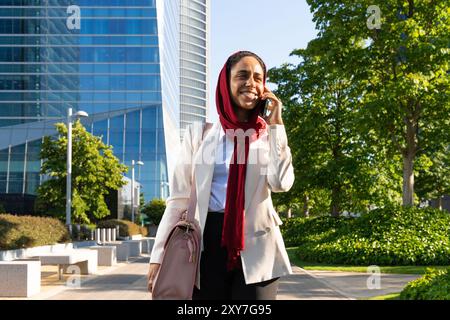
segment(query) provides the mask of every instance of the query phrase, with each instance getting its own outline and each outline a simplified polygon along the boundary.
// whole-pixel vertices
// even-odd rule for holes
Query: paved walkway
[[[362,273],[316,271],[309,271],[293,266],[294,274],[282,278],[279,289],[278,300],[337,300],[360,299],[401,291],[405,284],[419,277],[418,275],[404,275],[382,274],[380,278],[380,289],[367,289],[367,280],[370,275]],[[149,255],[144,255],[126,263],[121,263],[114,267],[100,268],[98,275],[83,276],[79,288],[72,288],[61,282],[50,285],[51,281],[47,279],[48,285],[44,285],[41,293],[32,297],[31,299],[68,300],[150,300],[151,296],[146,289],[146,275],[148,268]]]

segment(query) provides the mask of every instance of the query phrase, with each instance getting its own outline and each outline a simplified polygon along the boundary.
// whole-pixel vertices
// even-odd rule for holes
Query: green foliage
[[[16,216],[8,214],[0,214],[0,250],[8,250],[24,248],[47,245],[70,241],[70,237],[67,229],[59,220],[52,218],[44,217],[22,216]]]
[[[308,0],[319,35],[304,49],[295,50],[290,54],[299,58],[299,64],[285,64],[269,71],[269,80],[277,85],[277,93],[286,107],[284,117],[293,158],[296,180],[290,194],[290,202],[302,202],[304,195],[318,189],[328,192],[330,212],[335,215],[344,210],[362,212],[367,211],[370,205],[382,206],[402,200],[404,205],[413,205],[414,183],[410,176],[416,174],[415,165],[417,157],[425,153],[431,158],[438,152],[447,148],[450,140],[450,83],[448,73],[449,68],[450,16],[447,1],[426,2],[386,0],[375,4],[381,9],[381,30],[372,30],[367,27],[368,7],[374,4],[371,0],[343,0],[338,3],[333,0]],[[438,167],[445,168],[436,163],[431,180],[434,188],[448,184],[450,175],[439,172]],[[441,181],[435,180],[438,175]]]
[[[6,211],[2,203],[0,201],[0,213],[6,213]]]
[[[450,300],[450,269],[442,270],[428,269],[426,274],[422,277],[409,283],[403,290],[400,294],[400,300]]]
[[[160,222],[164,213],[166,207],[165,202],[163,199],[155,199],[157,198],[153,199],[144,206],[141,212],[142,213],[146,215],[149,219],[151,221],[156,225],[159,225]]]
[[[431,208],[421,209],[413,207],[396,207],[392,206],[374,210],[357,218],[332,217],[304,218],[290,219],[281,227],[287,246],[298,246],[297,255],[303,261],[321,262],[335,264],[368,265],[372,264],[383,265],[448,265],[450,261],[450,216],[444,212]]]
[[[78,232],[78,228],[77,225],[73,225],[72,228],[72,239],[77,241],[90,240],[91,240],[91,236],[93,231],[95,231],[97,225],[93,224],[88,224],[90,225],[82,224],[84,225],[80,225],[80,229]]]
[[[80,122],[76,121],[73,126],[72,133],[73,144],[72,179],[72,218],[75,223],[88,223],[92,220],[104,218],[110,214],[105,202],[104,198],[110,189],[118,189],[125,184],[122,174],[127,171],[127,167],[119,162],[113,154],[111,147],[104,144],[99,137],[94,136],[87,132]],[[55,125],[59,134],[59,138],[44,137],[41,153],[41,157],[44,161],[41,168],[41,174],[49,175],[50,179],[44,182],[37,191],[38,195],[36,202],[36,211],[45,215],[51,215],[63,219],[65,215],[66,191],[66,171],[67,131],[65,124],[59,123]]]
[[[116,228],[116,226],[119,226],[119,236],[122,237],[126,237],[140,234],[144,236],[148,235],[148,230],[144,227],[140,227],[140,226],[132,222],[127,220],[122,220],[113,219],[109,220],[99,221],[97,225],[98,228]]]
[[[290,202],[301,202],[305,205],[304,199],[308,198],[307,206],[320,207],[328,206],[328,212],[337,216],[345,210],[349,211],[366,212],[370,205],[385,205],[395,200],[396,196],[385,192],[399,187],[399,174],[394,170],[388,171],[384,169],[393,166],[391,161],[379,156],[380,150],[385,146],[378,144],[373,131],[367,130],[366,125],[361,120],[361,105],[358,100],[362,93],[361,83],[353,80],[351,74],[344,74],[336,62],[336,57],[329,55],[329,39],[319,38],[310,42],[306,50],[296,50],[292,53],[302,61],[296,66],[287,64],[269,71],[269,80],[279,85],[276,92],[286,105],[285,123],[292,152],[296,179],[290,195]]]
[[[450,193],[450,144],[446,147],[432,152],[427,152],[428,154],[423,154],[419,159],[418,177],[416,182],[417,186],[416,192],[421,200],[436,199],[440,199],[445,195]]]

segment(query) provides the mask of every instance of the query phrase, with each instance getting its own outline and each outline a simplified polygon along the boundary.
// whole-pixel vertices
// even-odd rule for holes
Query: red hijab
[[[250,142],[256,140],[266,129],[266,123],[262,118],[258,116],[258,106],[254,108],[247,122],[240,122],[235,114],[229,86],[230,81],[226,63],[220,73],[216,90],[216,107],[222,127],[226,134],[234,138],[234,150],[229,169],[224,217],[224,222],[222,232],[221,246],[227,249],[228,258],[227,263],[227,269],[232,270],[240,267],[240,254],[244,247],[244,216],[245,194],[245,185],[247,162]],[[237,133],[230,135],[230,130],[236,130],[241,129],[245,132],[247,130],[254,130],[255,134],[250,137],[245,138]],[[251,56],[256,57],[252,53],[244,56]],[[228,59],[240,53],[238,51]],[[264,83],[265,85],[266,75],[264,75]],[[242,140],[246,142],[242,146]],[[262,66],[265,71],[265,65]]]

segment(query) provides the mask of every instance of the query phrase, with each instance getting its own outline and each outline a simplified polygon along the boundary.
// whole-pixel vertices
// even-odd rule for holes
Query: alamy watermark
[[[72,288],[81,288],[81,276],[80,278],[81,271],[80,267],[76,265],[69,265],[67,269],[67,273],[70,273],[74,275],[69,276],[66,282],[66,286]]]
[[[66,13],[69,15],[66,20],[66,25],[69,30],[80,30],[81,28],[81,10],[79,6],[75,5],[72,5],[67,7]]]
[[[377,290],[381,289],[381,271],[380,267],[375,265],[372,265],[367,268],[367,274],[371,274],[368,278],[366,283],[369,290],[372,290],[377,289]]]
[[[381,11],[378,5],[372,5],[367,8],[367,13],[371,15],[368,18],[366,23],[367,27],[371,30],[376,29],[381,29]]]

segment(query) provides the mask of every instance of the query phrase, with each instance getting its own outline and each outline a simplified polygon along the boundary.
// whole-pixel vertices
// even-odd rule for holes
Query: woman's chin
[[[254,109],[256,107],[256,103],[252,102],[242,102],[240,105],[240,107],[244,109],[249,110],[249,111]]]

